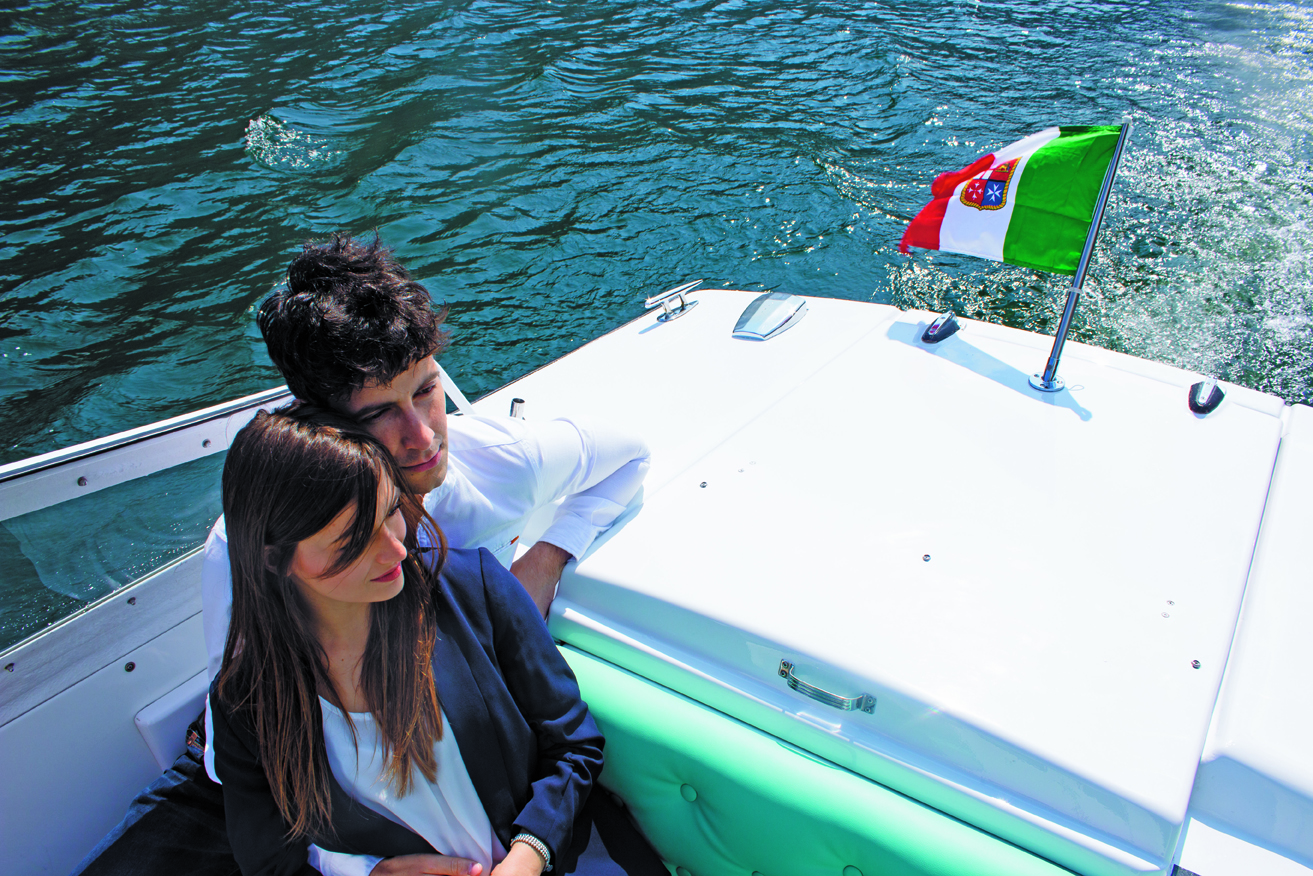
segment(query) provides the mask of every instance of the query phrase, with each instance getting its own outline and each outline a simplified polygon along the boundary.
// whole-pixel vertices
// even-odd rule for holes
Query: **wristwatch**
[[[548,872],[552,869],[550,852],[544,843],[535,836],[527,832],[521,832],[514,837],[511,841],[511,845],[518,843],[522,843],[529,846],[532,849],[540,856],[544,863],[544,872]]]

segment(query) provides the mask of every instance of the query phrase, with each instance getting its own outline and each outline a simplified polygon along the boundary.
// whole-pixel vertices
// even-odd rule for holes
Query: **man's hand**
[[[528,845],[522,842],[512,844],[505,858],[492,869],[491,876],[541,876],[545,865],[543,859]]]
[[[523,556],[513,562],[510,568],[511,573],[518,579],[532,598],[542,615],[546,616],[555,593],[555,589],[565,566],[571,556],[568,552],[554,545],[540,541],[529,548]]]
[[[466,859],[436,854],[417,854],[382,859],[371,871],[370,876],[481,876],[483,867],[480,863]]]

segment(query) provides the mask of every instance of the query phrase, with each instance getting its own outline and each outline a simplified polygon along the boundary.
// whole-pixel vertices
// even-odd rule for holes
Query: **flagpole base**
[[[1065,389],[1065,382],[1059,377],[1055,376],[1051,382],[1046,382],[1042,374],[1036,373],[1029,378],[1029,383],[1031,387],[1042,392],[1057,392]]]

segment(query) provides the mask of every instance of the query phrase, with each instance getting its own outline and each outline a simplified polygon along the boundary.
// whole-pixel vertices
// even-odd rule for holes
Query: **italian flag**
[[[906,254],[911,246],[966,254],[1054,273],[1074,274],[1090,228],[1098,196],[1123,126],[1053,126],[983,157],[959,171],[941,174],[930,187],[934,199],[920,211],[903,234],[899,249]]]

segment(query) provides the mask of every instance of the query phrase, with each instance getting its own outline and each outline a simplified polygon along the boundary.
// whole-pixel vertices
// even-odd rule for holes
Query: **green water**
[[[457,341],[444,363],[471,396],[490,390],[640,314],[642,296],[686,280],[941,309],[1042,332],[1054,329],[1066,281],[942,253],[899,256],[895,244],[937,175],[1046,125],[1114,122],[1129,112],[1136,125],[1073,330],[1073,338],[1206,372],[1299,402],[1313,399],[1309,328],[1313,307],[1308,222],[1313,200],[1313,6],[1299,4],[1034,2],[358,3],[63,3],[39,0],[0,9],[0,397],[0,462],[13,461],[278,384],[251,318],[297,245],[334,229],[377,230],[450,311]],[[0,619],[0,647],[58,609],[9,610]],[[8,534],[0,534],[0,556],[22,561]]]

